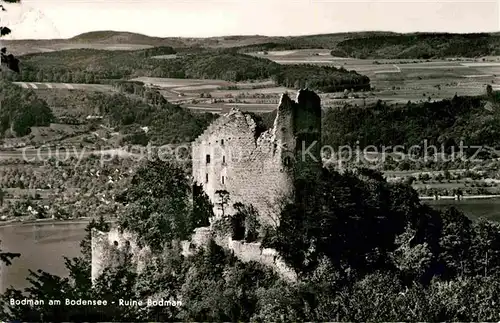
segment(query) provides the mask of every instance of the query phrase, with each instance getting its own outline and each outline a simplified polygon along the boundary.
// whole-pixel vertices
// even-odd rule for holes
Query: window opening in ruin
[[[224,144],[224,139],[221,139],[221,146],[225,145]]]
[[[222,163],[225,164],[226,163],[225,158],[225,156],[223,156]]]
[[[206,175],[205,182],[208,183],[208,179],[209,177],[207,172]]]
[[[223,185],[225,182],[225,178],[223,175],[221,179],[222,183]]]
[[[209,154],[207,154],[206,157],[206,164],[210,164],[210,161],[211,159]]]
[[[126,250],[123,250],[127,253],[129,253],[131,250],[131,245],[130,241],[127,240],[125,243],[125,247],[124,249]]]
[[[291,158],[288,156],[287,155],[284,159],[284,165],[288,167],[291,165]]]

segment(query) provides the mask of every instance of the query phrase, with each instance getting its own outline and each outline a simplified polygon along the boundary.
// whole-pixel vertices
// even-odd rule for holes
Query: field
[[[249,55],[270,59],[281,64],[309,64],[330,65],[356,71],[370,77],[373,90],[369,93],[361,93],[347,97],[340,93],[321,94],[324,107],[342,106],[348,103],[361,106],[373,103],[379,100],[395,103],[405,103],[409,101],[433,101],[451,98],[456,94],[463,95],[478,95],[484,93],[486,85],[490,84],[495,89],[500,89],[500,68],[500,57],[487,57],[479,59],[417,60],[367,60],[332,57],[327,49],[308,49],[306,50],[293,50],[250,53]],[[271,80],[252,83],[234,83],[216,80],[187,80],[148,78],[143,77],[134,79],[158,88],[166,98],[196,111],[224,112],[232,106],[251,111],[270,111],[276,106],[282,93],[288,92],[295,96],[296,90],[274,86]]]
[[[373,90],[369,92],[346,95],[342,93],[320,93],[324,107],[343,106],[347,104],[362,106],[372,104],[379,100],[394,103],[399,103],[440,100],[452,97],[456,94],[463,95],[478,95],[484,93],[488,83],[495,89],[500,89],[500,65],[500,57],[487,57],[476,59],[416,60],[382,60],[340,58],[331,56],[329,49],[306,49],[249,53],[249,55],[266,58],[282,64],[309,64],[330,65],[356,71],[370,77]],[[272,111],[279,102],[280,97],[285,91],[295,96],[296,90],[277,86],[270,80],[232,83],[227,81],[208,79],[180,79],[140,77],[134,79],[158,90],[167,100],[197,112],[225,113],[232,107],[237,107],[245,111],[262,112]],[[69,90],[100,91],[106,92],[117,91],[109,85],[95,84],[37,83],[16,82],[22,87],[37,90],[48,90],[52,89]],[[160,59],[170,59],[171,55],[156,57]],[[109,47],[109,44],[101,44]]]
[[[376,99],[398,102],[416,101],[430,98],[436,100],[452,97],[456,94],[463,95],[476,95],[484,93],[485,86],[490,83],[494,89],[500,89],[500,85],[495,84],[500,81],[500,57],[487,57],[475,59],[419,60],[383,60],[367,60],[331,57],[328,50],[321,49],[315,50],[300,50],[262,53],[264,52],[251,53],[251,55],[270,59],[281,64],[311,64],[330,65],[356,71],[370,77]]]
[[[13,83],[27,89],[40,90],[49,90],[53,89],[60,90],[62,89],[67,90],[75,90],[96,91],[107,92],[111,91],[115,91],[111,85],[99,84],[82,84],[70,83],[72,84],[66,83],[52,83],[30,82],[15,82]]]
[[[274,110],[278,103],[280,95],[285,92],[297,93],[295,90],[275,86],[272,81],[266,80],[259,82],[231,82],[218,80],[200,79],[183,79],[161,78],[140,77],[130,80],[144,82],[146,85],[156,89],[170,102],[177,103],[186,108],[199,112],[223,113],[227,112],[233,107],[237,107],[244,111],[261,112],[268,112]]]

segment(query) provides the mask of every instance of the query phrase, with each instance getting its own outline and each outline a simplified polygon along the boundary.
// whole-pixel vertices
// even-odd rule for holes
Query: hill
[[[119,44],[143,44],[152,46],[156,44],[164,43],[167,39],[156,37],[151,37],[146,35],[135,33],[126,32],[104,31],[95,31],[91,32],[84,33],[68,39],[68,41],[73,42],[96,43]]]
[[[116,31],[92,31],[67,39],[37,40],[8,40],[4,41],[12,53],[18,55],[81,48],[109,50],[134,50],[162,46],[172,47],[177,49],[196,48],[233,48],[239,52],[250,52],[276,50],[307,49],[313,48],[320,49],[332,49],[333,56],[377,59],[408,58],[457,57],[455,56],[472,57],[492,55],[499,55],[500,33],[457,34],[443,33],[417,33],[401,34],[390,32],[354,32],[282,37],[281,36],[242,35],[201,38],[159,37],[153,37],[136,33]]]
[[[420,59],[454,57],[473,57],[493,55],[500,55],[500,37],[499,33],[491,34],[486,33],[468,34],[428,33],[415,33],[411,34],[375,35],[367,37],[361,37],[348,39],[338,42],[331,53],[333,56],[348,57],[352,57],[364,59],[409,59],[413,58]]]
[[[96,125],[85,117],[94,114],[102,116],[101,123],[120,132],[123,136],[123,143],[138,144],[145,144],[149,141],[158,145],[187,142],[194,140],[208,125],[217,116],[206,113],[194,113],[166,101],[158,92],[147,90],[143,93],[134,97],[121,93],[105,93],[78,91],[60,92],[43,92],[39,95],[34,91],[22,88],[2,80],[0,84],[0,95],[5,95],[0,113],[0,139],[29,136],[25,138],[27,142],[33,143],[33,129],[42,130],[47,130],[52,122],[62,124],[69,120],[73,120],[75,125]],[[148,127],[149,131],[145,132],[140,127]],[[58,129],[59,134],[64,134],[64,130]],[[51,138],[42,138],[48,142]]]
[[[203,38],[158,37],[154,37],[136,33],[113,31],[96,31],[81,34],[69,39],[68,42],[85,43],[110,44],[134,44],[154,46],[169,46],[177,48],[194,47],[236,47],[245,46],[249,44],[259,43],[267,41],[269,37],[257,35],[241,36],[227,36]],[[271,37],[271,39],[278,38],[283,37]]]
[[[341,33],[284,37],[278,36],[244,35],[225,36],[204,38],[154,37],[135,33],[116,31],[92,31],[67,39],[37,40],[10,40],[4,41],[12,53],[18,55],[79,48],[100,49],[112,50],[117,49],[135,49],[162,46],[168,46],[176,48],[189,48],[193,47],[212,48],[242,48],[244,52],[260,50],[260,48],[271,48],[275,50],[286,49],[290,47],[297,48],[333,48],[337,43],[346,39],[361,37],[369,37],[373,35],[391,35],[395,33],[387,32],[367,32]],[[259,47],[260,43],[264,47]]]
[[[177,48],[189,48],[193,47],[216,48],[237,47],[273,41],[282,37],[251,36],[235,36],[204,38],[153,37],[136,33],[113,31],[95,31],[86,33],[67,39],[33,40],[4,40],[2,41],[14,55],[21,55],[33,53],[39,53],[72,49],[80,49],[84,48],[89,49],[116,50],[134,50],[153,47],[166,46]]]
[[[352,146],[357,145],[362,148],[370,146],[383,147],[402,147],[406,151],[411,147],[420,146],[425,142],[429,145],[433,145],[447,149],[453,147],[457,153],[460,143],[472,147],[480,146],[496,148],[500,146],[500,115],[498,111],[499,94],[498,93],[489,98],[485,96],[471,97],[454,97],[453,99],[434,102],[412,103],[390,106],[379,101],[375,106],[364,109],[352,107],[347,107],[343,109],[333,109],[326,111],[323,120],[323,139],[325,143],[334,147],[340,147],[347,144]],[[493,101],[495,108],[491,109],[484,109],[487,101]]]

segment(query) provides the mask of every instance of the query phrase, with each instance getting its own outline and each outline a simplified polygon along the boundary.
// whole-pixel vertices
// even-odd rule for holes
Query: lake
[[[29,273],[29,269],[34,271],[41,269],[55,275],[67,276],[67,272],[64,263],[63,256],[72,257],[80,256],[80,249],[79,245],[85,234],[84,229],[89,221],[80,221],[69,223],[57,223],[17,224],[0,227],[0,237],[2,250],[12,252],[21,253],[21,257],[13,260],[13,264],[7,267],[3,263],[0,268],[0,293],[3,293],[7,287],[12,286],[18,289],[26,287],[30,284],[25,280]]]
[[[500,199],[476,199],[474,200],[462,200],[458,201],[452,200],[427,200],[423,202],[432,206],[438,209],[442,209],[443,210],[451,206],[455,207],[466,215],[472,219],[477,219],[481,217],[494,221],[500,222]]]

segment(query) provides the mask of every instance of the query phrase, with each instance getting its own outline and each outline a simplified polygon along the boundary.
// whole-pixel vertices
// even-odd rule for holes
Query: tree
[[[84,259],[91,259],[91,241],[92,237],[91,235],[93,228],[102,232],[109,232],[110,228],[110,223],[105,221],[103,215],[100,215],[97,221],[93,218],[90,223],[86,226],[85,230],[86,234],[84,238],[80,244],[81,251]]]
[[[192,186],[188,181],[185,170],[174,163],[156,159],[149,160],[141,167],[137,171],[132,179],[130,187],[119,196],[117,200],[127,206],[126,211],[119,216],[118,222],[121,229],[137,234],[142,243],[157,251],[161,251],[165,243],[178,239],[183,240],[188,238],[192,233],[193,225],[206,224],[200,214],[192,211]],[[196,214],[196,221],[191,217]]]
[[[4,200],[6,193],[3,189],[0,188],[0,207],[2,207],[4,203]]]
[[[218,198],[218,202],[216,203],[221,211],[222,217],[223,218],[225,217],[226,213],[225,214],[228,204],[229,206],[230,195],[228,191],[224,190],[217,190],[215,193],[215,194]]]
[[[7,48],[0,45],[0,71],[3,65],[9,69],[17,73],[21,72],[20,71],[19,66],[19,60],[12,55],[7,52]],[[4,26],[0,26],[0,37],[5,36],[11,33],[11,31],[8,27]],[[2,4],[1,6],[1,2],[12,3],[20,3],[22,0],[0,0],[0,11],[7,11]]]
[[[489,98],[491,98],[493,94],[493,89],[491,85],[489,83],[486,87],[486,93]]]
[[[194,183],[193,186],[193,209],[189,218],[188,224],[190,231],[198,227],[204,227],[210,225],[210,218],[214,217],[213,209],[213,205],[207,195],[200,184]]]
[[[4,252],[1,248],[0,250],[0,262],[2,262],[6,265],[8,266],[12,264],[12,260],[21,256],[21,254],[19,253]]]

